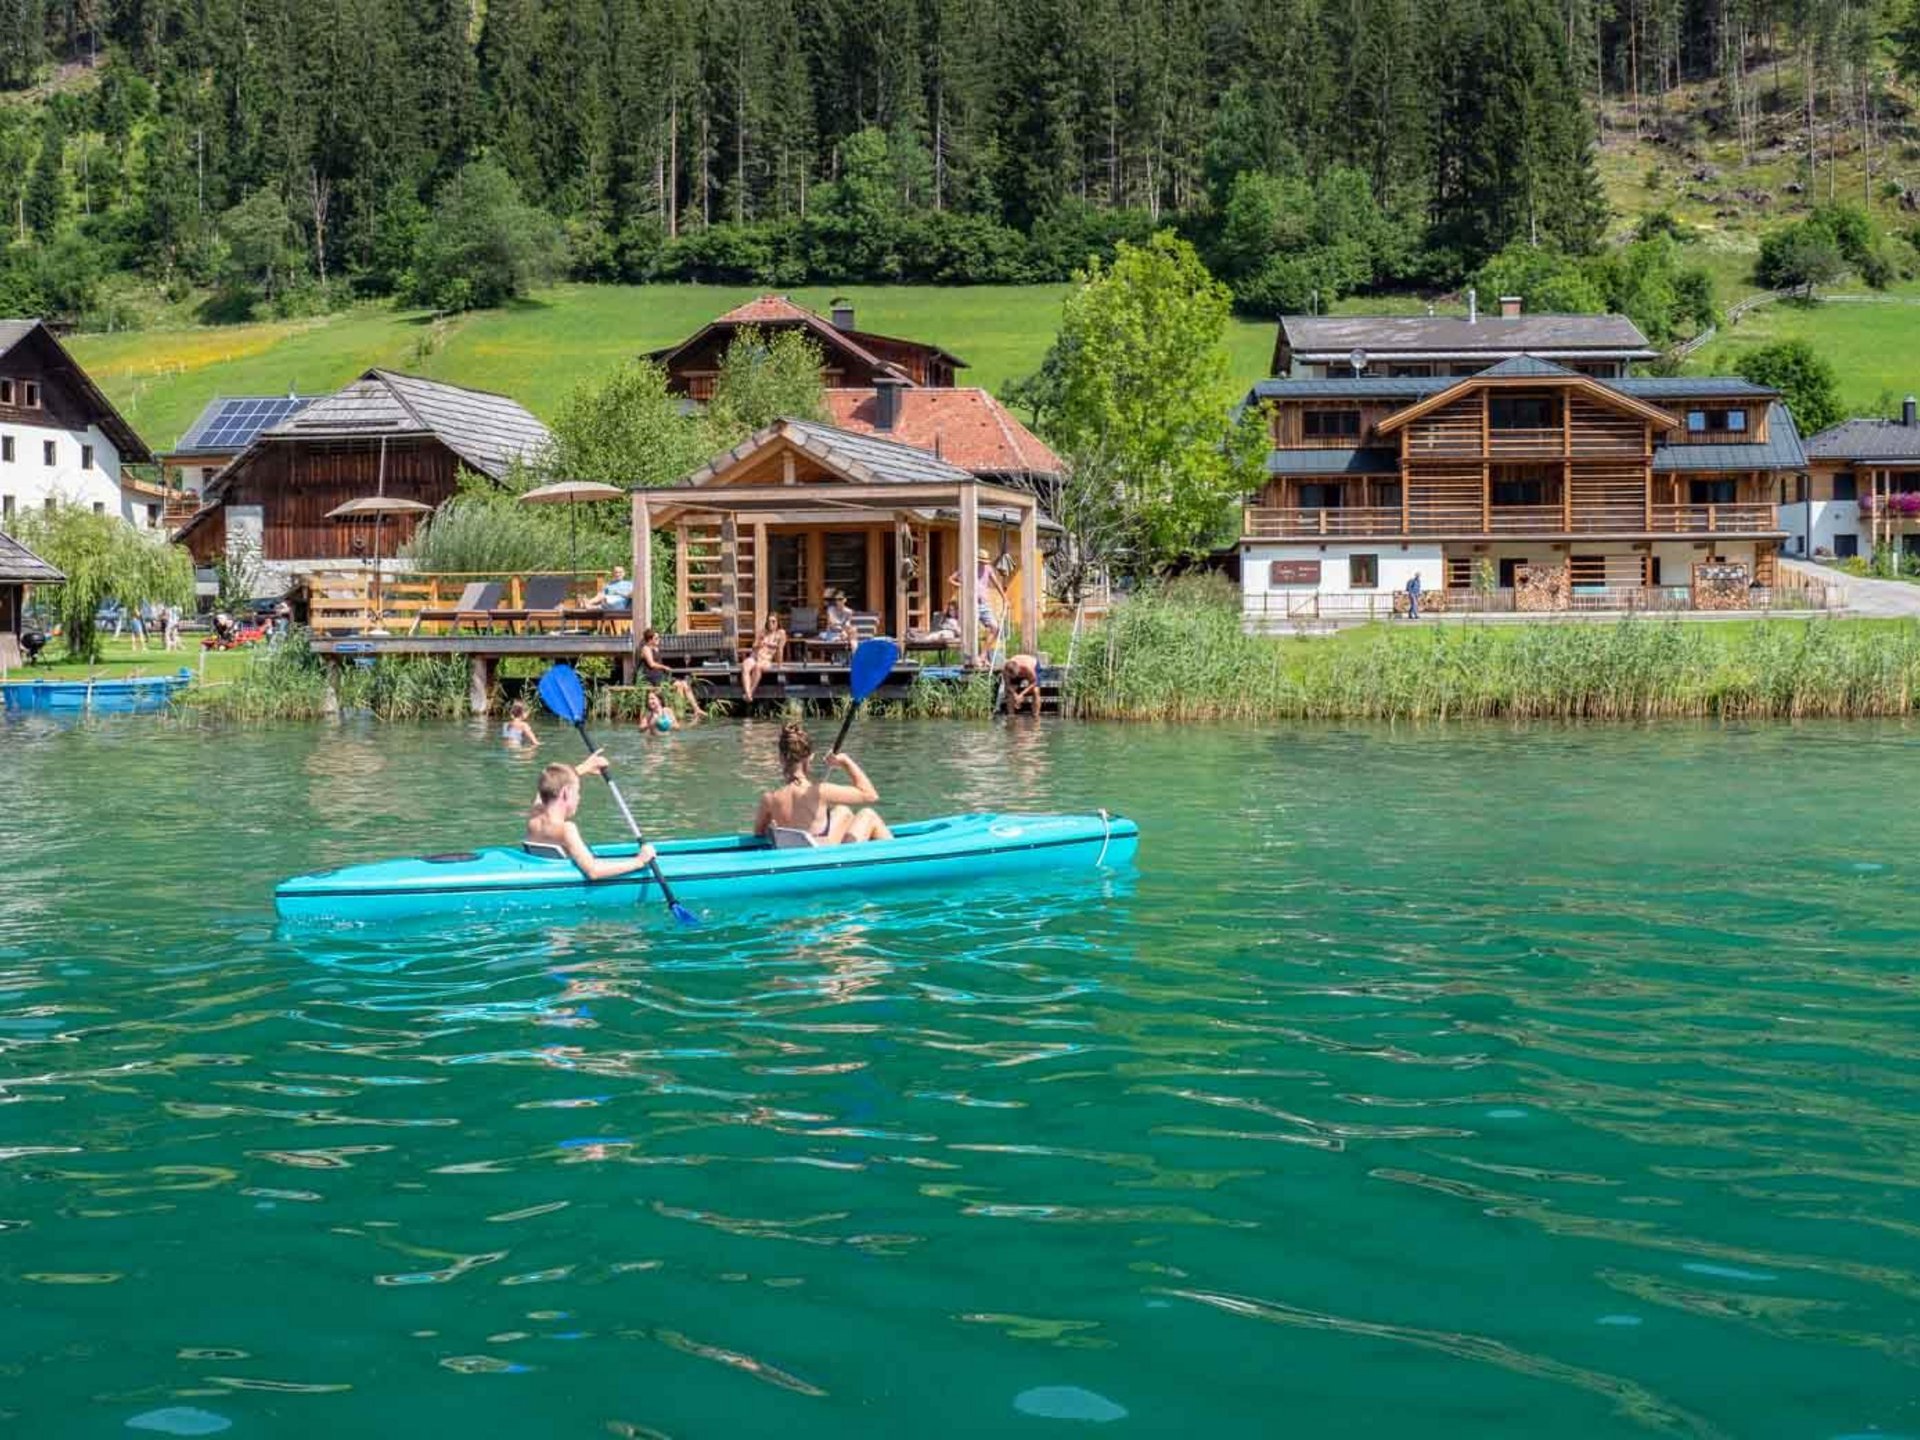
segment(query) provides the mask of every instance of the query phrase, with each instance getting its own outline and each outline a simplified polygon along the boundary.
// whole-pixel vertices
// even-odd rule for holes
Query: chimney
[[[1523,308],[1523,297],[1516,295],[1501,295],[1499,299],[1501,317],[1507,319],[1517,318],[1521,316]]]
[[[843,297],[837,297],[831,303],[831,323],[837,329],[843,332],[852,332],[855,328],[855,312],[852,302]]]
[[[1904,427],[1913,428],[1920,424],[1920,401],[1916,401],[1916,396],[1908,395],[1903,402],[1902,411],[1902,423]]]
[[[877,432],[888,433],[894,431],[900,416],[900,396],[906,385],[905,380],[897,375],[880,375],[875,378],[874,428]]]
[[[1467,319],[1470,324],[1476,324],[1478,316],[1477,291],[1474,287],[1469,287],[1466,293],[1468,312]]]

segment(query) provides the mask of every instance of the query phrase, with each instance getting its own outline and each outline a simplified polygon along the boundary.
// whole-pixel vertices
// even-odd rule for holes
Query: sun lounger
[[[571,583],[569,576],[542,575],[528,578],[522,588],[522,605],[518,608],[496,608],[490,612],[493,620],[510,626],[520,624],[558,625],[562,617],[562,611]]]
[[[422,624],[447,624],[458,630],[463,618],[482,616],[499,602],[503,586],[496,582],[477,581],[466,585],[458,601],[451,608],[424,607],[415,613],[410,633],[417,633]]]

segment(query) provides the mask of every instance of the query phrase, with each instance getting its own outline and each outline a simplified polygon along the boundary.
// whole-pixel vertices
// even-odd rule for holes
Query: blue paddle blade
[[[569,664],[562,663],[552,666],[538,682],[537,692],[543,705],[552,713],[570,724],[580,724],[585,718],[586,712],[584,691],[579,676]]]
[[[850,673],[849,688],[852,700],[856,702],[862,701],[881,685],[896,666],[899,656],[898,645],[892,640],[882,636],[863,640],[854,650],[850,658]]]
[[[670,912],[675,921],[684,927],[693,928],[700,928],[702,924],[698,916],[684,905],[675,901],[670,907]]]

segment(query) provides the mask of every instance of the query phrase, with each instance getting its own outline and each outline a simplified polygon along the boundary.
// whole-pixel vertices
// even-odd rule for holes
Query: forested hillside
[[[394,294],[446,309],[493,302],[540,275],[630,280],[1011,282],[1063,278],[1090,253],[1169,224],[1193,237],[1245,307],[1268,313],[1378,288],[1449,287],[1513,244],[1591,252],[1610,219],[1596,164],[1596,115],[1657,137],[1664,95],[1680,85],[1716,87],[1714,123],[1745,136],[1787,104],[1803,125],[1807,190],[1846,133],[1867,156],[1903,112],[1887,93],[1902,48],[1884,42],[1902,18],[1858,0],[788,0],[0,0],[0,213],[10,221],[0,269],[0,309],[92,318],[115,303],[107,277],[134,273],[176,293],[213,290],[208,314],[302,313],[355,293]]]

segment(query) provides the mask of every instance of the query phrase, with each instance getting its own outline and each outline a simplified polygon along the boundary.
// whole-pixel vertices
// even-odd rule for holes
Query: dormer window
[[[1744,408],[1727,409],[1694,409],[1687,412],[1686,423],[1690,435],[1741,434],[1747,430],[1748,413]]]

